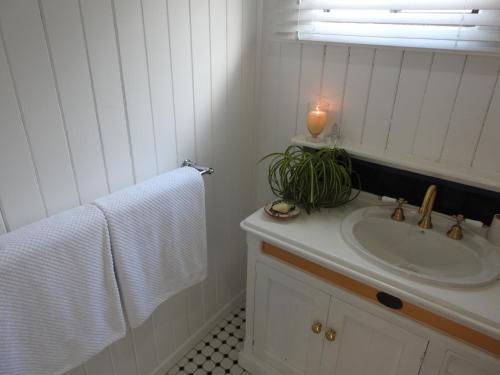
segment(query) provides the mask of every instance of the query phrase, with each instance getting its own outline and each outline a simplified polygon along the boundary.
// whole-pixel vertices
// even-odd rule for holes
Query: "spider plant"
[[[325,148],[318,150],[312,150],[299,146],[291,145],[283,152],[271,153],[260,160],[271,159],[268,171],[268,179],[272,192],[281,199],[292,202],[301,206],[309,213],[322,207],[329,208],[338,206],[353,200],[359,195],[360,183],[359,175],[353,170],[350,155],[342,148]],[[358,190],[353,194],[353,178]]]

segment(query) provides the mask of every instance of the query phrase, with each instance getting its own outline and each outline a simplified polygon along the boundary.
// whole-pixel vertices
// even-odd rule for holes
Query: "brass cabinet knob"
[[[319,322],[314,322],[311,327],[312,331],[316,334],[319,334],[321,332],[322,328],[322,324]]]
[[[334,341],[336,338],[336,331],[334,329],[330,328],[325,333],[325,338],[329,341]]]

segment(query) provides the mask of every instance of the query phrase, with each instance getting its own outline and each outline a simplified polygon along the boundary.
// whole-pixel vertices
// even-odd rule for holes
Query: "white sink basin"
[[[485,285],[497,279],[500,274],[500,248],[494,246],[486,239],[471,229],[464,228],[464,238],[460,240],[454,240],[447,237],[446,232],[455,222],[452,218],[433,212],[433,229],[423,230],[417,226],[419,215],[416,209],[405,209],[406,220],[402,222],[393,221],[390,217],[394,207],[382,206],[375,206],[356,210],[350,214],[343,220],[341,230],[343,236],[347,243],[361,254],[373,262],[392,271],[427,282],[449,286],[470,287]]]

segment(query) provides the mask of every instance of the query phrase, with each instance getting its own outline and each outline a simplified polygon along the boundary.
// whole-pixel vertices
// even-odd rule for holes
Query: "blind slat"
[[[301,0],[300,5],[301,9],[370,9],[374,10],[379,9],[396,9],[419,10],[445,10],[468,9],[496,10],[500,9],[498,0]]]
[[[338,22],[361,23],[400,24],[438,25],[491,26],[500,26],[500,12],[471,14],[435,13],[393,13],[379,10],[371,11],[347,11],[342,11],[320,12],[310,11],[300,12],[300,22],[304,23],[311,22]],[[280,19],[293,21],[296,23],[299,16],[299,12],[294,12],[294,14],[283,14]]]

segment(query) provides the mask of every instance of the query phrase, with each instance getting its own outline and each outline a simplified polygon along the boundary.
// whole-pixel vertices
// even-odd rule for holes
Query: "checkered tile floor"
[[[238,375],[251,375],[238,365],[238,352],[242,349],[244,336],[245,322],[245,306],[237,308],[231,313],[183,358],[172,368],[164,375],[221,375],[225,374]]]

